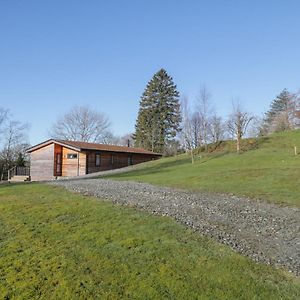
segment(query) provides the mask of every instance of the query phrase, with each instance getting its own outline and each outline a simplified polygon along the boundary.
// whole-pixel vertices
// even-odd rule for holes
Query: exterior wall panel
[[[88,151],[87,154],[87,174],[91,173],[108,170],[125,167],[131,165],[133,165],[149,161],[154,159],[158,159],[160,157],[155,155],[142,154],[128,153],[124,153],[97,151]],[[101,160],[100,166],[96,166],[96,154],[100,154]],[[112,158],[113,155],[113,160]]]
[[[137,164],[159,158],[160,156],[152,154],[133,153],[127,152],[120,152],[92,150],[83,150],[80,152],[65,147],[54,142],[54,143],[42,146],[33,150],[30,154],[31,156],[31,168],[30,170],[31,180],[35,181],[44,180],[50,180],[60,176],[67,177],[74,177],[91,173],[108,170],[115,169]],[[96,160],[96,155],[100,155],[100,166]]]
[[[58,145],[59,144],[54,144],[54,176],[62,176],[62,146]]]
[[[62,147],[62,176],[71,177],[79,176],[81,175],[85,175],[86,173],[86,154],[71,150],[65,147]],[[73,159],[68,158],[68,154],[77,154],[77,158],[71,158]]]
[[[54,178],[54,144],[49,144],[51,145],[46,146],[35,151],[31,152],[30,156],[31,160],[30,173],[32,182],[33,181],[50,180]]]

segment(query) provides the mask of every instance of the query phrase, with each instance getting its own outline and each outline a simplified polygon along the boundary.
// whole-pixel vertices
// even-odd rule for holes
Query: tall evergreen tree
[[[296,115],[295,114],[296,104],[294,95],[290,93],[287,89],[284,89],[272,102],[269,110],[266,114],[264,122],[264,131],[268,133],[275,131],[281,131],[293,129],[295,124],[295,119]]]
[[[167,73],[164,69],[160,69],[148,83],[140,101],[140,107],[135,127],[135,132],[134,136],[135,140],[135,145],[153,151],[162,153],[169,142],[172,141],[180,129],[181,116],[180,112],[179,93],[177,90],[172,78]]]

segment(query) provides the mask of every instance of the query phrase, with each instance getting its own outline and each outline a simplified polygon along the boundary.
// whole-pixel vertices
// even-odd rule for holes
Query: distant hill
[[[199,152],[196,156],[195,162],[192,166],[190,157],[186,154],[147,163],[141,168],[131,172],[113,176],[113,178],[148,182],[154,184],[199,191],[220,192],[231,193],[275,202],[284,203],[300,206],[300,154],[295,157],[294,150],[294,146],[297,146],[298,152],[300,153],[300,130],[274,134],[268,137],[253,139],[247,139],[243,141],[243,146],[244,152],[240,154],[236,154],[234,150],[236,145],[231,141],[223,142],[218,145],[211,145],[209,149],[210,153]]]

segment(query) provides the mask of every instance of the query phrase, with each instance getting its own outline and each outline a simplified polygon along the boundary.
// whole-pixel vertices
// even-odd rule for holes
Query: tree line
[[[103,113],[94,110],[87,106],[74,107],[68,112],[56,120],[51,129],[49,135],[54,138],[66,140],[76,140],[80,141],[140,147],[155,152],[170,155],[180,151],[188,151],[192,153],[194,149],[200,148],[207,152],[209,144],[217,145],[221,140],[232,139],[236,141],[236,149],[239,153],[242,149],[241,140],[246,136],[260,136],[269,134],[275,131],[290,130],[300,127],[300,115],[299,94],[288,92],[285,88],[271,103],[270,108],[261,119],[245,110],[241,101],[233,101],[231,114],[225,119],[218,115],[212,101],[212,95],[205,85],[201,87],[198,95],[192,104],[186,96],[180,98],[180,94],[172,78],[165,69],[160,69],[149,81],[140,99],[139,109],[134,133],[129,133],[123,136],[115,136],[111,130],[109,118]]]
[[[192,105],[187,97],[183,96],[180,102],[180,96],[176,86],[171,78],[164,69],[160,69],[152,78],[147,85],[140,101],[140,107],[135,127],[134,139],[136,145],[157,152],[168,154],[171,146],[180,147],[184,150],[192,153],[195,148],[202,148],[207,152],[209,144],[217,145],[221,140],[228,139],[234,139],[236,142],[236,148],[237,152],[241,152],[241,141],[244,136],[262,136],[278,131],[290,130],[300,128],[300,100],[299,93],[291,93],[285,89],[271,102],[269,110],[260,118],[245,110],[241,101],[237,101],[233,102],[231,112],[225,120],[217,113],[212,101],[212,95],[206,86],[202,86],[197,97]]]
[[[75,140],[79,141],[140,147],[151,151],[169,155],[182,151],[190,152],[193,160],[193,153],[196,148],[207,152],[209,145],[218,145],[222,140],[229,139],[235,140],[237,153],[242,150],[241,140],[245,137],[263,136],[276,132],[300,128],[300,93],[293,93],[285,89],[271,102],[269,110],[260,118],[245,110],[241,101],[233,102],[230,115],[225,119],[218,115],[212,101],[212,95],[205,85],[201,87],[196,98],[192,103],[186,96],[181,96],[172,78],[165,69],[160,69],[149,81],[140,99],[140,104],[135,126],[135,132],[121,136],[117,136],[112,133],[110,120],[104,113],[96,111],[88,106],[76,106],[56,120],[49,131],[49,137],[64,140]],[[27,133],[29,125],[13,119],[10,112],[0,107],[0,180],[4,180],[8,170],[14,166],[24,166],[26,162],[26,148],[29,147]]]

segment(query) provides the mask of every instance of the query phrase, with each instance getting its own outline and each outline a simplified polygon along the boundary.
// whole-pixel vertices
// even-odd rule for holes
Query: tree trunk
[[[194,158],[193,149],[191,149],[191,156],[192,164],[194,164]]]
[[[237,144],[236,145],[237,153],[240,153],[240,144],[241,138],[239,137],[237,137]]]

